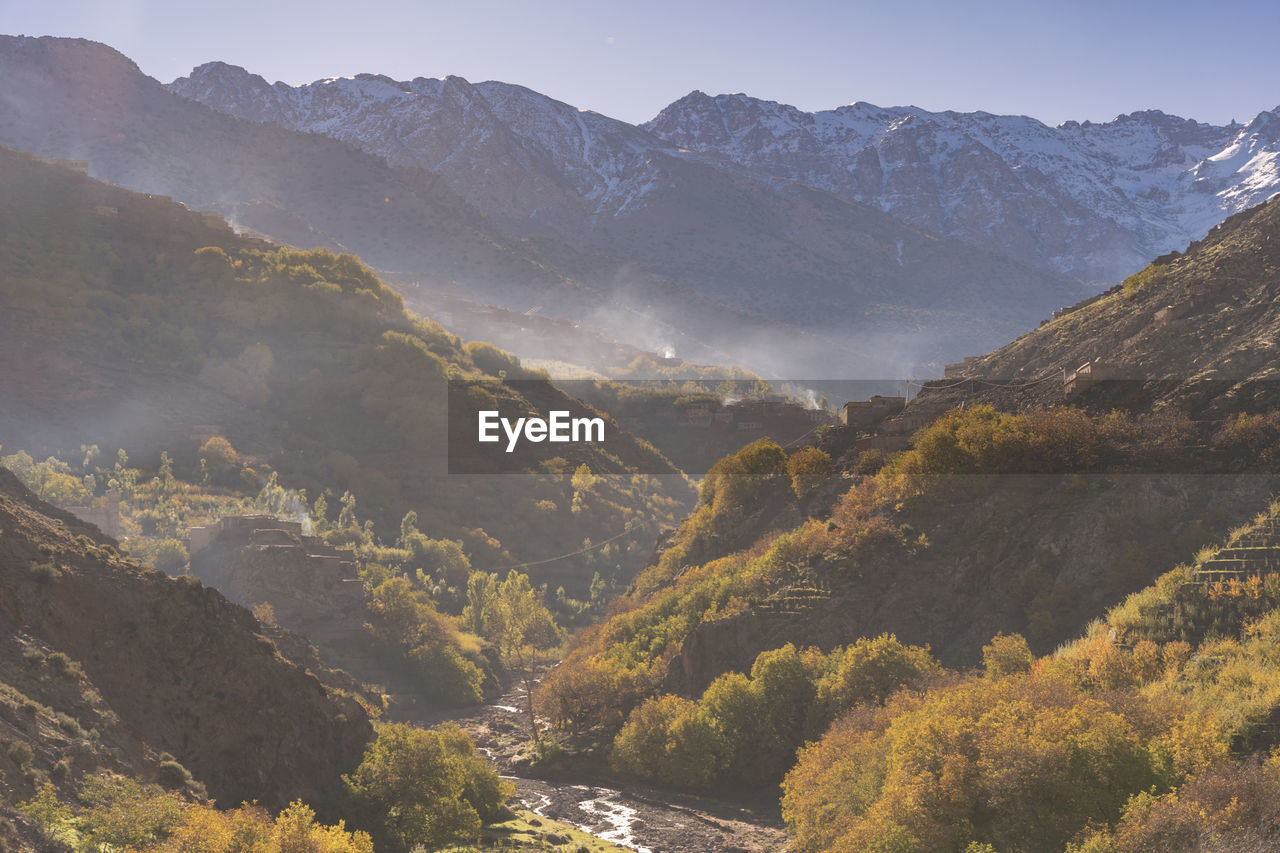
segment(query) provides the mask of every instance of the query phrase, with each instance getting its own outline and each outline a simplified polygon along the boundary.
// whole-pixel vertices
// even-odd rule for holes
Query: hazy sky
[[[237,64],[269,79],[295,83],[372,71],[399,79],[457,74],[473,81],[495,79],[524,85],[567,102],[632,122],[646,121],[665,105],[696,88],[709,93],[742,92],[815,110],[862,100],[879,104],[1028,114],[1053,125],[1067,119],[1106,121],[1120,113],[1152,108],[1212,122],[1243,121],[1280,104],[1280,3],[1275,0],[1038,2],[1034,0],[896,0],[892,2],[821,2],[545,0],[312,0],[306,3],[265,0],[0,0],[0,31],[9,34],[80,36],[107,43],[134,59],[145,72],[165,82],[215,58]]]

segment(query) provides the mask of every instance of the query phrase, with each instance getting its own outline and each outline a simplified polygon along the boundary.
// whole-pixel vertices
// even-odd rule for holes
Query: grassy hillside
[[[1192,429],[1181,433],[1163,418],[1092,417],[1069,409],[1009,416],[975,406],[941,420],[918,435],[915,449],[891,458],[840,451],[848,431],[832,430],[815,449],[786,451],[761,441],[718,463],[702,485],[702,500],[603,625],[583,634],[561,673],[548,677],[545,688],[549,705],[574,706],[558,690],[625,712],[638,697],[660,688],[694,696],[725,670],[747,671],[757,653],[790,642],[829,648],[888,631],[913,644],[929,644],[946,664],[971,664],[992,634],[1022,632],[1043,652],[1081,630],[1092,617],[1251,515],[1277,484],[1275,475],[1219,476],[1241,458],[1226,435]],[[1178,466],[1199,454],[1208,467],[1192,472]]]
[[[887,634],[826,650],[789,643],[762,652],[744,669],[718,676],[692,698],[667,693],[643,700],[627,715],[607,748],[617,772],[680,788],[757,792],[782,779],[782,811],[801,851],[891,850],[906,853],[1136,853],[1140,851],[1271,850],[1280,840],[1275,798],[1280,791],[1280,766],[1272,754],[1280,740],[1280,687],[1274,667],[1280,640],[1280,502],[1261,500],[1262,512],[1110,610],[1070,643],[1038,658],[1019,633],[997,633],[985,643],[977,666],[944,670],[926,649]],[[620,671],[578,666],[559,672],[560,686],[594,686],[596,700],[607,694],[606,675],[625,683]],[[787,533],[757,557],[768,567],[795,558],[802,537]],[[566,717],[569,727],[610,729],[609,710],[597,704],[597,718]],[[617,619],[603,631],[619,631]]]

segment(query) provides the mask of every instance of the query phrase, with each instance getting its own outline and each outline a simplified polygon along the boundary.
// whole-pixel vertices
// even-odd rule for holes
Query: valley
[[[690,92],[642,123],[622,121],[514,83],[365,72],[273,84],[229,52],[166,84],[121,50],[85,38],[0,34],[0,853],[478,853],[501,850],[577,853],[1220,853],[1280,849],[1280,173],[1280,113],[1214,125],[1146,108],[1102,123],[855,103],[813,112],[751,95]]]

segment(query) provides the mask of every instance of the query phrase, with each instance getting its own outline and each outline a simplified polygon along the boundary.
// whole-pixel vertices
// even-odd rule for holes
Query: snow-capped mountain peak
[[[1106,123],[1069,121],[1053,129],[1032,118],[985,113],[931,112],[915,107],[881,107],[861,101],[827,111],[807,113],[790,106],[739,95],[710,96],[696,91],[670,105],[644,127],[667,141],[877,206],[919,227],[1092,279],[1114,282],[1155,256],[1203,236],[1207,229],[1230,214],[1263,201],[1280,187],[1275,168],[1278,145],[1274,125],[1280,111],[1263,112],[1247,125],[1216,126],[1152,110],[1131,112]]]

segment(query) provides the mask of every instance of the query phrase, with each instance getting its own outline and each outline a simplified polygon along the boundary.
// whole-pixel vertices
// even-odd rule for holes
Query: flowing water
[[[493,704],[434,715],[417,721],[430,726],[451,720],[469,731],[476,740],[478,751],[495,761],[516,788],[516,800],[534,814],[574,826],[601,839],[643,853],[759,853],[784,850],[787,837],[775,821],[732,804],[708,798],[682,795],[642,786],[613,787],[590,780],[550,780],[527,777],[510,766],[506,736],[524,729],[523,694],[514,691]]]

